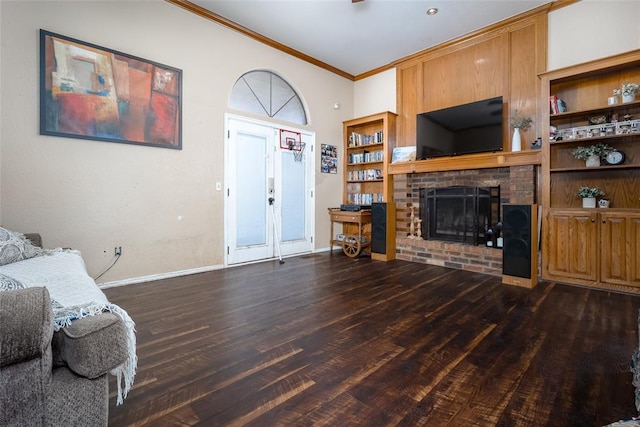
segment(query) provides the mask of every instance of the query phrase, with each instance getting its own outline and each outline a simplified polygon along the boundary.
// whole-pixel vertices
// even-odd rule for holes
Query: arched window
[[[235,83],[231,93],[230,102],[231,108],[295,123],[306,125],[307,119],[303,104],[300,98],[293,88],[283,79],[271,71],[256,70],[245,73]]]

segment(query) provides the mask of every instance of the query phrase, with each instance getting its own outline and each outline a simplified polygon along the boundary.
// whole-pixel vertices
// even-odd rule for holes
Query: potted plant
[[[576,193],[576,196],[581,197],[583,202],[583,208],[596,208],[596,197],[605,195],[605,192],[598,188],[595,187],[581,186]]]
[[[605,158],[610,152],[614,151],[614,148],[602,143],[597,144],[585,147],[581,146],[576,148],[571,152],[576,159],[585,160],[586,164],[586,167],[596,167],[600,166],[600,160]]]
[[[521,151],[521,144],[520,129],[525,130],[529,129],[534,120],[530,117],[526,116],[521,116],[519,111],[515,110],[514,114],[510,118],[510,122],[511,126],[514,130],[512,141],[512,151]]]
[[[614,89],[613,92],[616,95],[622,95],[623,102],[630,102],[634,101],[636,93],[640,92],[640,85],[635,83],[625,83],[621,85],[621,89]]]

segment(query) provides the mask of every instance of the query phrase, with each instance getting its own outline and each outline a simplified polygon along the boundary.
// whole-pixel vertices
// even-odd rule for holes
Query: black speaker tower
[[[526,205],[504,204],[503,209],[503,283],[532,288],[537,284],[537,262],[538,244],[537,205]]]
[[[395,259],[395,215],[394,204],[382,203],[372,203],[371,208],[371,253],[372,259],[382,260],[386,261]]]

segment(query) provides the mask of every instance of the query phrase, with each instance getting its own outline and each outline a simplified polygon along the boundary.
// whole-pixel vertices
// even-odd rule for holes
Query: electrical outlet
[[[117,246],[116,248],[115,246],[114,252],[115,256],[121,256],[122,254],[122,248],[121,246]]]

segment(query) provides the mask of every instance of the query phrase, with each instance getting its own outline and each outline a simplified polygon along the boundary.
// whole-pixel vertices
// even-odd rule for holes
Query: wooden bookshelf
[[[380,260],[388,260],[395,259],[395,206],[393,202],[393,176],[387,172],[395,145],[396,127],[396,114],[389,112],[384,112],[346,121],[343,124],[344,155],[343,164],[344,177],[343,188],[343,203],[360,205],[368,208],[374,203],[386,203],[386,208],[384,253],[371,251],[372,258]]]

